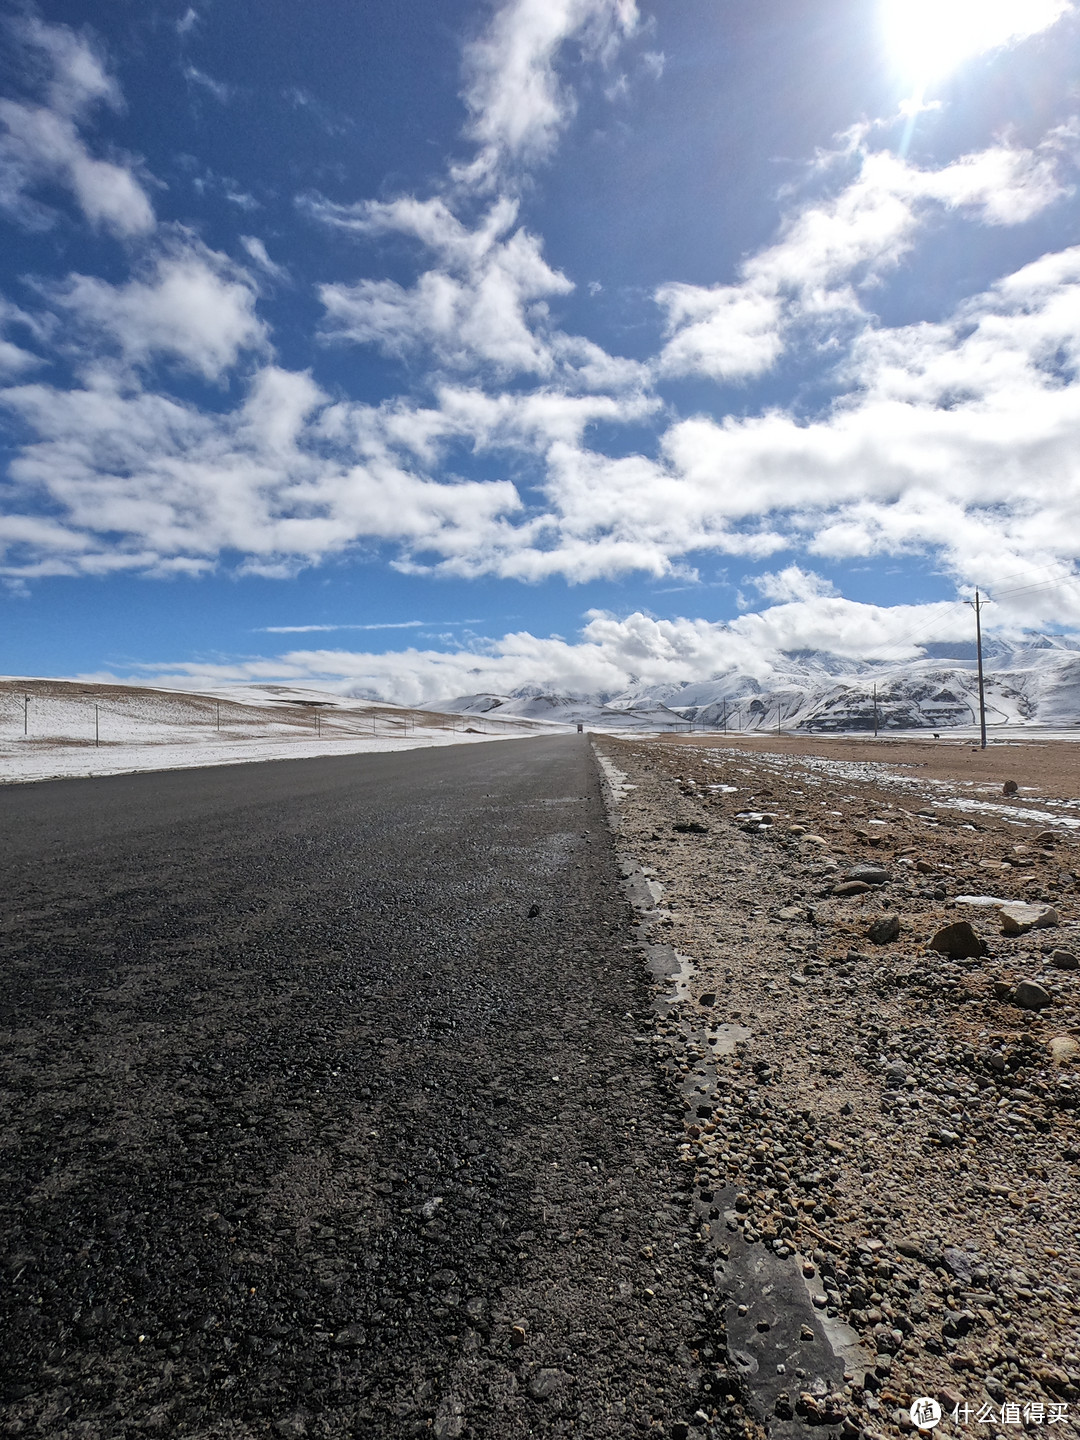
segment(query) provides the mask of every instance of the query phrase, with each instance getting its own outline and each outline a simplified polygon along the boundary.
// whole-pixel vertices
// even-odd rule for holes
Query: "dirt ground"
[[[752,737],[719,734],[670,737],[662,743],[693,748],[723,748],[750,754],[766,751],[793,756],[814,756],[852,762],[870,762],[898,769],[916,769],[929,779],[965,783],[991,784],[1000,788],[1006,780],[1015,780],[1024,794],[1074,799],[1080,796],[1080,744],[1056,739],[992,741],[985,750],[962,739],[839,737],[834,738],[763,735]]]
[[[730,1350],[771,1430],[793,1416],[866,1440],[912,1431],[909,1406],[923,1396],[943,1407],[940,1434],[1002,1436],[1051,1424],[1071,1430],[1080,1393],[1080,1065],[1080,804],[1080,753],[1068,742],[997,746],[982,752],[950,742],[698,737],[595,741],[611,772],[617,842],[628,873],[649,888],[638,925],[645,943],[667,942],[682,965],[656,1038],[658,1056],[686,1098],[683,1155],[727,1285]],[[822,1330],[804,1325],[802,1342],[780,1356],[767,1348],[778,1317],[768,1295],[730,1288],[758,1254],[789,1269],[845,1348],[844,1384],[828,1394],[821,1380]],[[1028,902],[1041,926],[1006,934],[1006,903]],[[967,924],[968,954],[942,953],[942,929]],[[1000,792],[1007,778],[1021,787],[1011,799]]]

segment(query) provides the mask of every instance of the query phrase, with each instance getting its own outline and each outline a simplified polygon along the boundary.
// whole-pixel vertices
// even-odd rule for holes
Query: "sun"
[[[970,57],[1013,43],[1045,30],[1073,8],[1069,0],[880,0],[880,15],[889,53],[906,78],[920,86],[943,76]]]

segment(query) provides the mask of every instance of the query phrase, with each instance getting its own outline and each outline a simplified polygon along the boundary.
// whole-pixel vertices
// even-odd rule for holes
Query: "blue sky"
[[[776,651],[819,647],[854,657],[915,655],[911,636],[966,640],[971,614],[955,601],[979,586],[995,595],[994,624],[1003,633],[1080,627],[1075,567],[1080,471],[1080,245],[1078,209],[1080,15],[1068,0],[660,0],[418,0],[407,6],[325,0],[315,11],[276,0],[146,4],[11,6],[4,10],[0,110],[0,667],[5,673],[112,676],[183,685],[282,679],[411,701],[531,683],[602,692],[765,664]]]

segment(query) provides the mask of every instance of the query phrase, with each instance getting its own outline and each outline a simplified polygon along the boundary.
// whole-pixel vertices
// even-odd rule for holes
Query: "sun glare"
[[[1023,39],[1046,29],[1072,8],[1070,0],[881,0],[881,18],[891,56],[907,78],[919,86],[941,77],[968,58]]]

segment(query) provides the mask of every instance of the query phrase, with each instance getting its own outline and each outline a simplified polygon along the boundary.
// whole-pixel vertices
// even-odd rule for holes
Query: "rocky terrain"
[[[1025,750],[969,758],[986,781],[977,792],[920,776],[920,769],[676,740],[601,738],[594,742],[609,776],[616,834],[646,949],[675,956],[654,1045],[686,1104],[683,1153],[727,1303],[730,1355],[771,1432],[815,1421],[853,1438],[909,1431],[912,1399],[934,1397],[944,1410],[943,1431],[1002,1435],[1051,1423],[1070,1429],[1080,1386],[1080,1149],[1075,1114],[1080,1092],[1080,935],[1076,817],[1058,782],[1002,796],[1001,768],[1025,768]],[[766,1348],[773,1316],[754,1310],[758,1292],[735,1282],[766,1262],[785,1283],[803,1283],[812,1314],[783,1355]],[[843,1369],[832,1380],[817,1355],[830,1335]],[[1043,753],[1040,774],[1055,769]]]

